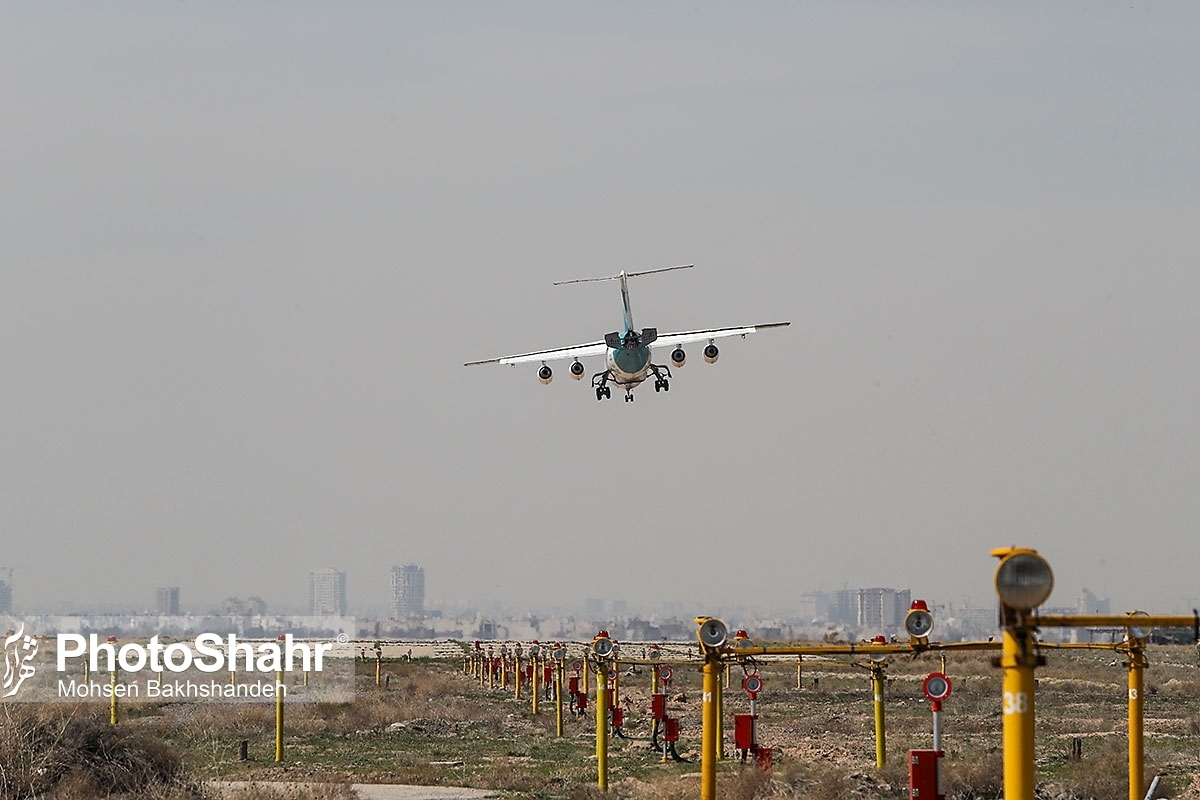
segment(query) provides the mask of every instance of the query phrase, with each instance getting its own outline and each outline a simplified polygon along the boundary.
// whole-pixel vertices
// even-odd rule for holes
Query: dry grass
[[[156,800],[187,800],[200,796],[197,787],[188,778],[179,752],[145,730],[111,725],[94,715],[75,716],[73,708],[55,706],[40,708],[4,705],[0,732],[0,797],[13,800],[36,797],[45,800],[72,800],[103,797]]]
[[[31,713],[0,728],[0,798],[28,798],[39,792],[48,800],[100,797],[109,785],[125,796],[195,800],[199,795],[184,776],[246,780],[334,781],[326,786],[304,787],[296,800],[349,798],[346,781],[465,785],[542,798],[590,798],[596,795],[591,717],[566,720],[566,737],[556,738],[552,703],[533,716],[527,696],[518,702],[509,690],[483,688],[452,664],[389,664],[390,689],[376,688],[371,675],[361,675],[357,699],[351,704],[291,704],[286,711],[287,759],[284,765],[273,764],[274,715],[271,704],[133,704],[112,741],[104,707],[78,708],[75,720],[61,706]],[[795,664],[757,664],[767,686],[759,701],[761,742],[776,749],[775,770],[769,775],[730,759],[719,764],[719,796],[742,800],[781,797],[876,800],[905,797],[907,748],[930,747],[930,712],[920,693],[920,678],[940,666],[935,657],[891,662],[887,694],[888,768],[876,771],[870,679],[865,670],[805,663],[805,689],[795,688]],[[1125,796],[1125,670],[1112,666],[1113,653],[1055,652],[1038,672],[1037,715],[1038,785],[1060,800]],[[987,653],[955,654],[945,667],[955,686],[943,716],[945,787],[950,800],[989,800],[1002,794],[1000,675]],[[1158,765],[1182,786],[1195,770],[1200,721],[1193,708],[1200,690],[1194,656],[1152,652],[1153,692],[1147,691],[1147,746]],[[663,764],[638,737],[648,737],[649,686],[645,674],[621,682],[629,740],[612,742],[608,799],[689,798],[698,795],[698,764]],[[670,713],[684,720],[680,752],[695,760],[700,732],[699,675],[683,667],[677,673]],[[734,687],[725,695],[727,727],[746,707],[746,697]],[[1084,761],[1067,761],[1068,744],[1076,735],[1084,740]],[[250,761],[236,761],[237,742],[250,740]],[[121,778],[123,774],[143,774],[145,785]],[[820,690],[813,690],[812,678],[820,675]],[[244,796],[264,797],[267,787]]]

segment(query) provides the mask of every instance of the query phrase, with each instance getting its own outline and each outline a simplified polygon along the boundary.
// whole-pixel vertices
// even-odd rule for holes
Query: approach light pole
[[[1047,561],[1033,549],[1013,547],[993,550],[992,555],[1000,559],[993,579],[1000,602],[1000,622],[1003,632],[1000,666],[1004,669],[1002,689],[1004,782],[1004,800],[1034,800],[1035,780],[1034,735],[1035,669],[1044,659],[1036,652],[1034,633],[1036,622],[1030,614],[1048,599],[1053,588],[1053,574]]]

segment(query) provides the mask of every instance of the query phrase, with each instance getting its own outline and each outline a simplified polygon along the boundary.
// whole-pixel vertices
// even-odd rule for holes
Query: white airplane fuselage
[[[647,379],[650,373],[651,353],[650,348],[645,346],[639,346],[632,349],[610,349],[606,357],[606,363],[611,375],[611,381],[627,389],[633,389]]]

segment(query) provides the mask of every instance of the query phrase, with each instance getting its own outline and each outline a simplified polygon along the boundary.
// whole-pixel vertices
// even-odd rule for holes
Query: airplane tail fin
[[[677,270],[693,268],[695,264],[687,264],[634,272],[623,272],[613,276],[576,279],[554,282],[554,285],[562,285],[589,282],[595,282],[615,280]]]

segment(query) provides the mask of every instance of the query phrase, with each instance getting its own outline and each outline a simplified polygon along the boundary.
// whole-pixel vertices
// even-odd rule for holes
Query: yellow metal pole
[[[537,715],[539,708],[539,674],[538,676],[539,664],[536,658],[531,660],[533,668],[532,675],[532,713]]]
[[[501,656],[501,688],[506,690],[508,687],[508,660],[506,656]]]
[[[596,683],[596,749],[598,768],[598,789],[603,792],[607,792],[608,774],[607,756],[608,752],[608,694],[606,677],[603,672],[604,667],[601,661]]]
[[[796,680],[797,680],[796,686],[798,690],[803,688],[802,680],[802,672],[803,654],[797,656]]]
[[[494,659],[489,659],[488,670],[488,686],[491,690],[495,688],[495,664]]]
[[[876,741],[876,753],[877,769],[883,769],[886,765],[886,742],[884,692],[885,685],[884,680],[884,670],[882,666],[871,667]]]
[[[582,671],[582,688],[581,690],[584,695],[587,695],[589,691],[588,680],[589,670],[587,667],[586,662]]]
[[[1144,672],[1146,661],[1140,641],[1131,639],[1128,655],[1128,691],[1129,797],[1133,800],[1142,800],[1144,789]]]
[[[85,656],[83,660],[84,672],[84,684],[86,685],[90,683],[90,667],[88,658]]]
[[[519,701],[521,697],[521,672],[522,672],[520,660],[516,659],[514,662],[514,675],[515,699]]]
[[[611,704],[615,709],[619,704],[619,677],[620,673],[619,662],[614,658],[612,662],[611,672],[613,676],[612,681],[612,693]]]
[[[559,738],[562,738],[564,734],[563,723],[563,709],[562,686],[564,678],[564,666],[562,660],[556,661],[554,694],[556,703],[556,733]]]
[[[284,706],[283,702],[285,690],[283,684],[283,675],[282,671],[277,671],[276,676],[276,707],[275,711],[276,723],[275,746],[275,762],[282,762],[284,757],[284,741],[283,737],[284,719]]]
[[[381,673],[382,657],[380,652],[376,659],[376,663],[375,682],[376,686],[380,686],[382,681],[382,671]]]
[[[115,669],[110,672],[110,689],[111,693],[110,704],[110,724],[114,725],[118,724],[118,704],[117,681],[117,672]]]
[[[715,723],[714,758],[718,761],[723,760],[723,682],[720,672],[718,671],[714,698],[715,718]],[[725,670],[728,671],[728,663]]]
[[[1036,661],[1032,631],[1028,627],[1014,627],[1003,628],[1001,664],[1004,671],[1002,687],[1004,782],[1004,800],[1034,800],[1035,776],[1034,745],[1034,677]]]
[[[716,701],[719,690],[720,670],[719,657],[711,654],[706,657],[703,669],[701,772],[701,800],[716,800],[716,760],[715,755],[717,748],[717,720]]]

